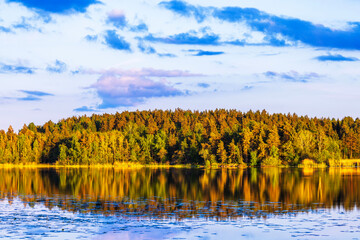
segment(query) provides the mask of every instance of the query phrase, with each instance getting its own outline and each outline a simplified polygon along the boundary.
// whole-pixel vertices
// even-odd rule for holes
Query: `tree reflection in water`
[[[82,168],[38,169],[2,168],[0,172],[0,197],[11,202],[13,198],[18,197],[26,204],[32,206],[40,202],[51,209],[56,206],[62,209],[73,212],[89,212],[110,215],[137,216],[147,218],[169,217],[179,219],[197,217],[223,219],[247,216],[252,217],[266,217],[279,214],[291,214],[300,211],[315,210],[320,207],[325,208],[342,207],[346,210],[351,210],[360,203],[360,169],[355,168],[347,169],[282,169],[278,168],[205,170],[201,169],[179,169],[175,168],[165,169],[141,168],[142,169]]]

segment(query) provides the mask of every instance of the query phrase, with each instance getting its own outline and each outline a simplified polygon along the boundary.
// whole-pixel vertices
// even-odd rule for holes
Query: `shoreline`
[[[248,167],[244,165],[232,165],[216,166],[208,167],[200,165],[182,164],[177,164],[173,165],[169,164],[150,164],[118,163],[113,165],[111,164],[97,164],[83,165],[79,164],[75,165],[71,165],[49,164],[12,164],[7,163],[3,164],[0,164],[0,169],[9,168],[107,168],[124,169],[128,169],[151,168],[184,168],[191,169],[189,168],[204,169],[243,169]]]
[[[285,165],[273,166],[262,166],[254,167],[243,165],[229,164],[231,165],[223,165],[209,166],[201,165],[181,164],[177,164],[173,165],[169,164],[148,164],[126,163],[106,164],[74,165],[45,164],[14,164],[4,163],[0,165],[0,169],[13,168],[51,168],[55,169],[64,168],[83,168],[104,169],[108,168],[121,169],[129,169],[152,168],[156,169],[159,168],[169,168],[204,169],[235,169],[258,168],[262,169],[267,168],[287,168],[310,169],[323,169],[327,168],[332,169],[354,168],[355,169],[359,167],[351,166],[329,166],[325,165],[311,166],[305,166],[300,164],[299,166],[289,166]]]

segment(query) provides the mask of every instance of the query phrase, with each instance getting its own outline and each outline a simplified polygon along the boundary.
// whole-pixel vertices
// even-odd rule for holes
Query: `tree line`
[[[0,130],[0,163],[26,164],[31,163],[72,164],[115,164],[119,162],[131,162],[143,164],[150,164],[154,163],[212,165],[237,164],[253,166],[287,165],[295,166],[305,159],[311,159],[320,164],[327,163],[332,160],[360,158],[360,119],[348,117],[342,119],[314,118],[292,114],[270,114],[265,111],[251,111],[244,113],[240,111],[219,109],[206,111],[194,111],[177,109],[173,111],[169,110],[139,111],[132,112],[126,111],[119,113],[74,117],[63,119],[56,123],[49,121],[41,126],[37,126],[33,123],[26,125],[16,134],[10,125],[8,131]]]

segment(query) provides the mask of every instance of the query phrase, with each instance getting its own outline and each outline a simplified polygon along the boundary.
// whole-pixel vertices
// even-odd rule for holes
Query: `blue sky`
[[[180,108],[198,110],[225,108],[244,111],[265,109],[272,113],[296,113],[300,115],[341,118],[345,116],[359,117],[360,66],[360,2],[353,0],[328,0],[325,5],[323,0],[281,0],[177,1],[136,0],[132,1],[111,0],[107,1],[89,0],[0,0],[0,79],[2,86],[0,90],[0,110],[4,113],[0,119],[0,129],[7,129],[10,124],[17,130],[25,123],[42,124],[49,120],[56,121],[70,116],[97,113],[112,113],[126,110],[171,109]]]

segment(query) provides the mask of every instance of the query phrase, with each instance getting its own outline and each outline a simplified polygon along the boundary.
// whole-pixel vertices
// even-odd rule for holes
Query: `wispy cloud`
[[[344,30],[333,29],[320,24],[316,24],[311,22],[295,18],[281,17],[269,14],[254,8],[228,7],[219,8],[213,7],[205,7],[192,5],[188,4],[183,1],[174,0],[160,3],[160,5],[175,13],[185,17],[193,17],[200,22],[207,18],[211,17],[225,22],[236,23],[245,23],[254,31],[262,32],[265,36],[264,41],[273,46],[287,46],[286,40],[295,44],[299,42],[315,47],[319,47],[345,49],[353,49],[360,50],[360,41],[357,40],[360,38],[360,22],[351,22],[348,29]]]
[[[68,14],[78,12],[85,12],[88,6],[92,5],[93,4],[101,3],[100,1],[94,0],[53,0],[49,1],[45,0],[6,0],[6,2],[10,3],[12,2],[19,3],[28,8],[40,11],[51,13],[64,14]]]
[[[169,53],[158,53],[157,55],[160,57],[168,57],[172,58],[177,57],[175,54]]]
[[[210,86],[210,84],[206,83],[198,83],[197,86],[203,88],[209,88]]]
[[[119,50],[131,51],[130,47],[130,43],[127,42],[124,38],[124,37],[118,35],[115,30],[107,30],[105,34],[105,44],[114,49]]]
[[[192,49],[187,51],[194,53],[191,55],[196,56],[211,56],[224,54],[224,52],[220,51],[212,51],[198,50]]]
[[[39,91],[20,90],[18,91],[22,93],[23,93],[27,96],[15,98],[16,100],[21,101],[38,101],[42,100],[42,97],[47,96],[53,96],[53,94],[45,92]]]
[[[220,39],[219,35],[217,35],[213,33],[202,33],[200,34],[194,31],[193,31],[185,33],[181,33],[165,37],[156,37],[151,34],[148,35],[144,37],[144,40],[152,42],[157,42],[169,44],[178,44],[197,45],[218,45],[220,44],[219,39]]]
[[[3,26],[0,26],[0,32],[3,32],[8,33],[12,32],[11,29]]]
[[[240,90],[243,91],[248,91],[254,89],[254,86],[247,86],[249,85],[245,86]]]
[[[53,94],[45,92],[39,91],[22,90],[19,91],[25,93],[27,93],[25,94],[36,96],[42,97],[43,96],[53,96]]]
[[[318,74],[313,72],[309,73],[301,74],[295,71],[291,71],[286,73],[281,73],[270,71],[264,73],[264,76],[274,79],[278,79],[290,82],[300,82],[304,83],[308,82],[313,79],[319,78],[321,76]]]
[[[58,73],[62,73],[66,71],[67,67],[66,63],[63,62],[59,60],[56,60],[54,64],[52,65],[48,65],[46,69],[49,72]]]
[[[139,50],[144,53],[147,54],[155,54],[156,52],[156,51],[153,47],[146,45],[143,41],[139,41],[138,46]]]
[[[22,17],[20,22],[16,23],[12,25],[12,28],[16,29],[20,29],[28,31],[32,31],[34,30],[40,32],[41,32],[41,29],[36,27],[35,27],[29,23],[27,22],[30,20],[24,17]]]
[[[359,59],[354,57],[346,57],[342,55],[338,54],[333,55],[329,54],[328,55],[324,55],[316,57],[315,59],[319,61],[348,61],[352,62],[355,61],[359,61]]]
[[[274,36],[265,36],[262,43],[253,43],[249,42],[245,39],[227,40],[221,40],[221,35],[211,32],[209,28],[203,28],[199,31],[195,31],[193,30],[188,32],[175,34],[168,36],[154,36],[153,34],[149,34],[142,38],[137,38],[141,40],[157,43],[162,43],[180,45],[198,45],[207,46],[205,45],[214,46],[224,45],[247,46],[274,46],[278,47],[289,46],[289,44],[283,39],[279,39]],[[216,55],[223,54],[223,52],[211,52],[203,51],[197,56],[210,55]],[[218,54],[211,54],[216,53]]]
[[[148,31],[148,26],[144,23],[139,23],[138,25],[130,26],[130,31],[135,32],[144,32]]]
[[[84,106],[74,109],[73,110],[73,111],[80,112],[98,112],[98,110],[90,107]]]
[[[168,9],[182,16],[190,17],[190,16],[195,18],[198,22],[202,22],[207,17],[208,13],[208,8],[197,6],[192,5],[187,3],[183,1],[173,0],[174,1],[163,2],[159,3],[159,5]]]
[[[166,97],[184,95],[184,92],[172,86],[165,78],[200,76],[197,74],[190,74],[192,73],[176,70],[167,71],[169,70],[150,69],[132,70],[111,69],[104,71],[100,71],[102,74],[96,83],[90,87],[93,88],[97,91],[98,96],[102,99],[102,103],[99,106],[100,109],[113,108],[123,106],[135,106],[146,101],[148,98]]]
[[[127,21],[125,13],[121,10],[113,10],[107,14],[107,18],[106,23],[109,24],[110,24],[119,29],[126,29],[132,32],[144,32],[148,31],[148,27],[145,23],[141,22],[136,25],[129,24],[128,19]]]
[[[97,41],[98,37],[97,35],[86,35],[85,38],[87,41],[92,42]]]
[[[25,97],[17,98],[18,101],[40,101],[41,99],[41,98],[33,96],[27,96]]]
[[[0,63],[0,73],[7,73],[24,74],[34,74],[35,72],[35,68],[27,67],[20,64],[16,65],[11,65]]]

